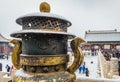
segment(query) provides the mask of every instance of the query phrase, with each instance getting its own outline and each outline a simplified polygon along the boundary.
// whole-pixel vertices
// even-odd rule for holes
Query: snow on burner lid
[[[25,20],[35,18],[35,17],[39,19],[40,18],[50,18],[48,19],[52,18],[50,19],[55,19],[59,20],[64,21],[65,24],[67,24],[67,27],[71,26],[71,22],[64,18],[64,17],[54,14],[50,13],[47,13],[43,12],[45,13],[41,12],[35,12],[37,13],[33,13],[29,14],[19,17],[16,21],[18,24],[23,25],[24,21]]]
[[[17,38],[21,38],[22,36],[22,35],[31,33],[36,34],[49,34],[54,35],[52,34],[59,35],[63,35],[68,37],[68,39],[71,39],[76,37],[74,34],[63,32],[49,31],[51,30],[47,31],[49,30],[42,30],[32,29],[30,30],[23,30],[16,32],[12,33],[11,36]]]

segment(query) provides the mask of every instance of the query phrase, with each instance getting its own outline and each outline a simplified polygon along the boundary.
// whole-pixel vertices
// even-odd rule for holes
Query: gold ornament
[[[72,40],[70,46],[71,44],[71,48],[74,53],[75,60],[74,60],[72,65],[67,69],[70,73],[74,73],[79,67],[83,62],[84,58],[83,54],[82,53],[82,49],[81,51],[80,44],[86,41],[81,38],[78,37]]]
[[[20,55],[22,51],[21,48],[21,41],[19,41],[14,39],[11,41],[9,42],[14,44],[14,47],[12,55],[12,62],[16,69],[20,69],[21,68],[20,59]]]
[[[42,2],[40,5],[40,12],[48,12],[49,14],[50,10],[50,5],[46,2]]]

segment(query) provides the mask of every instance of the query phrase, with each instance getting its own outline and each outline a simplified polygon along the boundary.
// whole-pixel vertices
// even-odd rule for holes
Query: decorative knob
[[[46,2],[42,2],[40,5],[40,9],[39,7],[40,11],[41,12],[45,12],[49,13],[50,11],[50,5]]]
[[[44,67],[43,70],[46,74],[49,70],[48,67]]]
[[[26,66],[22,66],[23,70],[26,70]]]
[[[55,70],[57,71],[61,68],[58,66],[59,65],[55,66]]]
[[[35,72],[36,71],[35,67],[32,67],[30,68],[32,72]]]

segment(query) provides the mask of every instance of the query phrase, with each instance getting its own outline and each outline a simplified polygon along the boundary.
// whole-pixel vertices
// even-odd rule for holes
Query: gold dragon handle
[[[68,72],[73,73],[77,70],[82,63],[83,63],[84,57],[80,48],[80,44],[86,41],[78,37],[74,39],[73,39],[70,44],[71,48],[74,53],[74,60],[71,66],[69,66],[69,68],[67,70]]]
[[[20,59],[20,54],[22,53],[21,46],[22,42],[18,40],[12,39],[14,40],[12,40],[9,42],[14,44],[14,46],[12,56],[12,62],[14,66],[16,69],[20,69],[21,68]]]

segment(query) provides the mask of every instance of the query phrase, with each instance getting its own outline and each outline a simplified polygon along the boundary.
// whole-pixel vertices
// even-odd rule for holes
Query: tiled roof
[[[85,37],[85,39],[89,42],[93,42],[96,41],[94,42],[108,41],[120,41],[120,32],[117,32],[116,30],[114,31],[90,31],[86,32]]]
[[[9,42],[9,39],[7,39],[3,36],[0,34],[0,42]]]

